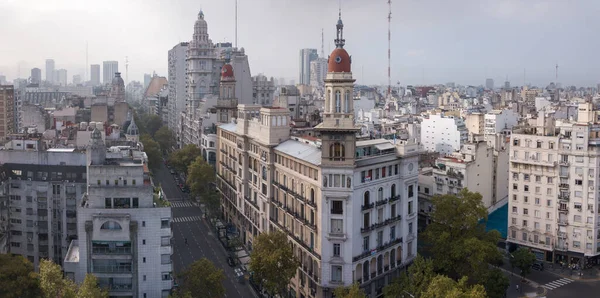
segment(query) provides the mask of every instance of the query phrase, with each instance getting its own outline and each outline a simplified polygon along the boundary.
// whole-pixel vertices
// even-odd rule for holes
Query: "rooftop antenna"
[[[238,0],[235,0],[235,46],[237,49],[238,45]]]
[[[128,62],[129,64],[128,56],[126,56],[125,61],[126,72],[125,85],[127,85],[128,79]]]
[[[558,82],[558,72],[559,66],[557,63],[555,66],[555,78],[557,84]]]
[[[324,52],[324,29],[322,28],[321,44],[321,58],[324,58],[325,57]]]
[[[88,58],[88,41],[86,41],[86,61],[85,72],[85,76],[84,81],[88,81],[89,79],[88,73],[89,69]]]
[[[388,90],[387,94],[388,98],[391,98],[391,25],[392,11],[391,0],[388,0],[388,5],[389,9],[388,16]]]

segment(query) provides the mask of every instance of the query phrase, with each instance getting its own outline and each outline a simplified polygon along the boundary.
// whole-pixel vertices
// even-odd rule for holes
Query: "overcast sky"
[[[600,81],[599,48],[600,0],[393,0],[392,19],[392,81],[403,85],[453,82],[478,85],[484,84],[486,77],[494,78],[497,87],[508,77],[513,85],[522,85],[526,68],[526,81],[535,84],[546,84],[555,79],[555,64],[559,64],[559,82],[565,84],[594,85]],[[125,56],[129,57],[129,80],[143,80],[143,74],[154,71],[167,77],[167,51],[177,43],[191,39],[194,23],[201,8],[204,12],[212,42],[233,41],[235,29],[234,0],[0,0],[0,72],[11,80],[17,76],[28,77],[32,67],[40,67],[45,77],[45,58],[55,58],[57,68],[67,68],[70,82],[73,74],[85,74],[86,42],[89,43],[89,64],[100,64],[105,60],[119,60],[119,70],[124,73]],[[273,77],[298,80],[299,49],[321,47],[321,27],[325,30],[325,56],[332,50],[338,11],[338,0],[239,0],[238,45],[245,48],[253,75],[260,73]],[[358,84],[387,84],[387,0],[341,0],[347,50],[353,57],[353,71]]]

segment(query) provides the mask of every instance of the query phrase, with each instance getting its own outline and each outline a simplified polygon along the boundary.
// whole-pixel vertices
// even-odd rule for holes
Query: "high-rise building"
[[[46,76],[45,80],[50,83],[54,83],[55,81],[55,61],[52,59],[47,59],[46,62],[46,67],[45,72],[46,70]]]
[[[90,82],[92,86],[98,86],[101,84],[100,79],[100,65],[98,64],[93,64],[91,65],[90,66]]]
[[[310,62],[310,85],[314,87],[324,86],[324,82],[327,72],[327,59],[325,58],[318,58]]]
[[[318,58],[317,49],[310,49],[301,49],[299,53],[299,79],[298,83],[301,85],[309,85],[311,80],[310,77],[310,63]]]
[[[168,127],[175,133],[181,125],[181,115],[185,108],[186,102],[186,80],[187,76],[186,61],[186,55],[189,42],[181,42],[173,47],[168,53],[168,81],[169,85],[168,106]],[[144,74],[144,81],[146,86],[146,78],[150,79],[150,75]]]
[[[57,264],[62,265],[70,241],[77,238],[77,204],[85,191],[86,179],[85,155],[73,149],[45,149],[45,144],[38,135],[31,136],[23,135],[16,139],[8,142],[3,146],[9,150],[1,150],[0,155],[6,175],[6,181],[0,181],[8,192],[8,217],[10,218],[9,251],[14,254],[18,254],[28,259],[37,268],[41,259],[51,259]]]
[[[54,82],[61,86],[66,86],[67,84],[67,70],[65,69],[61,69],[57,70],[57,80]]]
[[[152,79],[152,75],[150,74],[144,74],[144,88],[147,88],[150,83]],[[185,60],[185,57],[184,58]]]
[[[539,259],[554,263],[561,261],[570,264],[583,264],[600,256],[600,219],[597,215],[600,210],[598,202],[600,195],[595,188],[599,184],[600,162],[600,135],[599,110],[594,110],[592,102],[579,103],[577,121],[567,120],[557,121],[550,115],[540,112],[536,120],[536,125],[515,130],[511,133],[510,178],[508,213],[508,228],[507,241],[511,250],[514,246],[528,247]]]
[[[41,73],[41,69],[37,68],[32,68],[31,71],[30,83],[33,84],[41,84],[42,78]]]
[[[344,48],[343,25],[340,18],[337,27],[336,49],[331,53],[325,85],[328,95],[325,100],[324,121],[315,128],[323,138],[319,139],[290,138],[290,111],[286,109],[253,105],[238,105],[238,120],[234,123],[223,124],[217,127],[217,186],[222,194],[223,217],[236,228],[244,244],[251,246],[258,234],[277,229],[287,234],[289,241],[300,261],[297,275],[290,283],[290,291],[294,293],[309,293],[313,297],[330,297],[333,288],[358,283],[361,287],[374,282],[381,287],[368,287],[367,293],[370,297],[416,257],[417,237],[417,193],[419,144],[412,142],[381,139],[357,141],[356,136],[361,127],[354,124],[353,84],[350,56]]]
[[[72,81],[73,85],[78,85],[82,83],[82,80],[81,75],[77,74],[78,75],[73,75]]]
[[[463,119],[459,117],[447,116],[442,113],[439,114],[431,114],[422,120],[421,127],[421,142],[423,145],[425,150],[432,152],[437,152],[445,154],[450,154],[456,151],[460,150],[461,146],[468,140],[468,130]]]
[[[7,83],[6,76],[4,75],[0,75],[0,85],[5,85]]]
[[[494,88],[494,80],[490,78],[486,79],[486,89],[491,90],[495,89]]]
[[[83,282],[86,274],[91,273],[96,276],[101,287],[107,287],[110,296],[145,297],[167,297],[172,287],[172,279],[171,208],[158,205],[153,200],[154,194],[149,171],[135,142],[131,142],[130,146],[118,147],[106,148],[101,132],[96,128],[91,135],[90,145],[87,149],[87,190],[78,205],[77,216],[78,240],[71,241],[63,266],[66,276],[79,283]],[[134,140],[135,136],[129,135],[132,131],[128,130],[128,139]]]
[[[1,107],[0,116],[0,139],[5,139],[8,135],[13,133],[15,128],[15,90],[13,85],[0,85],[0,109]]]
[[[103,84],[111,84],[113,79],[115,75],[115,73],[119,72],[118,67],[118,61],[104,61],[103,64]]]
[[[259,104],[264,106],[268,105],[272,105],[275,91],[275,81],[273,77],[269,79],[265,76],[261,74],[252,77],[253,85],[253,104]]]

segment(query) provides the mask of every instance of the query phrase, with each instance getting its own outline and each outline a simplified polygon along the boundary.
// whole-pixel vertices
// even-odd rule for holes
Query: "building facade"
[[[103,61],[103,84],[110,84],[115,75],[115,73],[119,72],[118,67],[118,61]]]
[[[68,78],[66,69],[61,69],[57,70],[57,80],[55,83],[58,85],[63,86],[67,86],[67,78]]]
[[[55,61],[52,59],[47,59],[45,63],[45,72],[46,74],[45,79],[48,83],[53,84],[55,81]]]
[[[317,49],[301,49],[299,53],[299,77],[298,84],[303,85],[309,85],[311,80],[310,63],[318,58]]]
[[[327,73],[327,59],[322,57],[320,57],[310,62],[310,85],[314,87],[322,87]]]
[[[0,85],[0,139],[5,139],[7,136],[15,131],[15,90],[13,85]]]
[[[31,70],[30,83],[33,84],[41,84],[42,80],[41,71],[42,70],[38,68],[34,68],[32,69]]]
[[[538,259],[549,261],[563,261],[568,264],[578,264],[595,263],[600,252],[600,230],[596,214],[599,212],[600,196],[596,188],[599,182],[600,160],[600,123],[598,123],[598,112],[591,103],[580,103],[578,111],[578,120],[561,122],[541,113],[536,120],[536,125],[513,131],[511,138],[509,205],[507,242],[512,245],[530,247]]]
[[[519,115],[510,109],[503,109],[501,110],[493,110],[489,112],[484,115],[484,119],[485,123],[484,132],[485,139],[486,141],[494,139],[496,134],[502,134],[509,135],[513,127],[513,126],[517,125],[519,119]]]
[[[226,221],[236,227],[243,242],[249,249],[259,233],[278,229],[286,233],[301,264],[290,284],[290,293],[296,297],[331,297],[334,288],[358,283],[373,298],[399,273],[399,269],[410,263],[416,254],[418,157],[420,150],[418,144],[404,141],[394,142],[383,139],[360,141],[356,137],[360,127],[354,125],[353,82],[349,55],[344,48],[343,25],[340,18],[337,27],[336,49],[331,53],[325,85],[326,93],[324,121],[315,128],[320,132],[321,139],[290,136],[290,114],[289,109],[238,104],[237,122],[220,125],[217,129],[217,186],[222,194],[222,211]]]
[[[186,55],[189,42],[181,42],[173,47],[168,53],[168,80],[169,84],[168,95],[168,126],[171,131],[176,132],[181,125],[180,121],[182,112],[185,110],[186,102],[186,80],[187,78]]]
[[[99,285],[108,289],[110,296],[160,298],[169,296],[172,285],[171,208],[158,206],[154,201],[153,187],[147,166],[144,162],[142,152],[131,146],[106,148],[99,129],[94,129],[87,152],[87,189],[77,207],[77,219],[78,239],[71,242],[64,263],[65,274],[80,284],[88,273],[93,273],[98,279]]]
[[[100,65],[98,64],[93,64],[91,65],[90,66],[90,84],[93,86],[97,86],[101,85],[100,78]]]
[[[443,154],[450,154],[456,151],[460,150],[461,146],[467,141],[468,135],[468,131],[462,117],[447,116],[442,113],[437,114],[431,114],[422,120],[421,125],[421,142],[423,145],[425,150],[439,152]]]
[[[272,76],[269,80],[265,75],[259,74],[259,75],[252,77],[253,104],[258,104],[264,106],[269,106],[273,104],[274,94],[276,89],[274,79]]]

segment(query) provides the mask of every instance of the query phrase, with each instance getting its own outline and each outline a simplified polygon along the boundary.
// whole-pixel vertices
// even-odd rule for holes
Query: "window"
[[[523,220],[522,224],[523,222],[522,226],[524,227],[527,227],[528,225],[528,221],[527,220]]]
[[[331,219],[331,233],[333,233],[338,234],[343,233],[343,220],[341,219]]]
[[[161,228],[170,228],[170,220],[168,219],[161,219]]]
[[[528,215],[528,210],[529,209],[525,208],[524,207],[523,212],[524,215]]]
[[[333,282],[341,282],[342,280],[342,266],[336,265],[332,265],[332,274],[331,278]]]
[[[397,227],[393,226],[391,227],[390,228],[390,240],[395,240],[396,238],[396,228]]]
[[[339,200],[333,200],[332,203],[331,214],[343,214],[343,201]]]
[[[408,197],[411,198],[414,196],[414,185],[409,185],[408,188]]]
[[[551,231],[551,224],[546,224],[545,228],[547,232]]]
[[[408,213],[409,215],[413,214],[413,201],[409,201],[408,204]]]
[[[383,231],[381,230],[382,231],[378,231],[377,236],[376,243],[377,241],[377,247],[381,247],[383,244]]]
[[[368,191],[367,190],[364,194],[364,206],[367,207],[370,203],[370,192]]]
[[[363,238],[363,251],[368,251],[370,247],[369,238],[369,236],[367,236]]]
[[[338,257],[341,255],[341,245],[338,243],[334,243],[333,246],[333,256]]]
[[[511,217],[511,224],[516,225],[517,223],[517,219],[513,217],[512,219]]]
[[[363,228],[369,228],[370,226],[370,212],[369,214],[368,212],[363,214]]]
[[[168,236],[164,236],[162,237],[161,238],[161,246],[169,246],[170,244],[170,237]]]
[[[170,264],[171,262],[171,258],[170,254],[161,254],[161,264]]]
[[[515,206],[513,206],[512,209],[512,213],[518,213],[518,208]]]
[[[335,111],[336,113],[340,113],[341,111],[341,93],[339,90],[335,92]]]
[[[146,257],[143,257],[143,263],[146,263]]]
[[[337,142],[330,146],[330,158],[334,160],[345,160],[345,146]]]
[[[170,272],[163,272],[161,273],[162,279],[163,280],[171,280],[172,278],[172,273]]]
[[[120,224],[114,221],[108,221],[104,223],[103,223],[101,227],[101,230],[121,230],[122,228]]]

